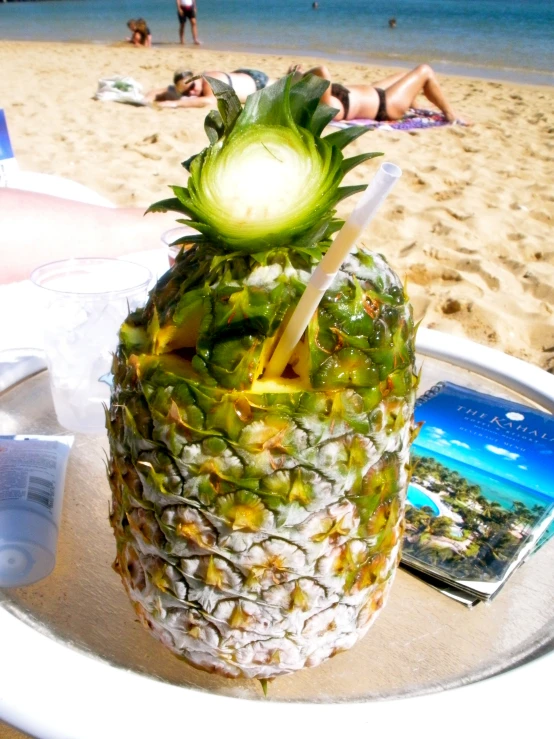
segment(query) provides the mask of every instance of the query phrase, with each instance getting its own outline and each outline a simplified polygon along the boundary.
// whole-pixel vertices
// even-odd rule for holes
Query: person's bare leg
[[[180,21],[179,31],[179,35],[180,43],[182,46],[184,43],[184,34],[186,19],[182,18]]]
[[[302,71],[304,75],[313,74],[329,81],[331,81],[331,74],[326,66],[317,66],[313,68],[308,70],[307,72],[303,72],[301,65],[298,66],[299,71]]]
[[[328,81],[331,82],[331,76],[327,67],[323,66],[317,66],[307,71],[306,72],[301,64],[291,64],[288,69],[289,74],[293,73],[293,84],[297,82],[305,76],[309,74],[312,74]],[[329,105],[331,104],[331,84],[329,86],[320,99],[322,103]]]
[[[196,45],[200,45],[201,43],[198,38],[197,33],[197,22],[196,18],[192,18],[190,19],[192,35],[194,44]]]
[[[412,106],[418,94],[422,92],[428,100],[442,111],[448,121],[459,120],[452,108],[446,99],[433,70],[429,65],[423,64],[405,75],[387,89],[386,94],[387,114],[394,119],[399,119]]]
[[[377,87],[383,89],[387,89],[405,76],[407,72],[399,72],[398,74],[392,75],[381,80],[373,83],[372,84],[373,87]]]
[[[294,84],[300,81],[304,76],[304,70],[302,65],[293,63],[288,67],[287,74],[293,74],[292,80]]]

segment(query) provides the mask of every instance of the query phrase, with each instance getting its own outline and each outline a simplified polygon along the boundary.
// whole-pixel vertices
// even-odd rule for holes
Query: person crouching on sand
[[[161,107],[191,107],[198,108],[202,107],[215,106],[216,99],[209,84],[203,76],[196,79],[190,79],[195,75],[190,71],[177,71],[174,75],[173,85],[159,90],[152,90],[146,94],[146,99],[157,104]],[[219,71],[206,71],[201,74],[221,81],[232,87],[241,102],[245,102],[247,97],[251,94],[266,87],[276,81],[262,71],[251,69],[238,69],[230,73]]]
[[[143,18],[131,19],[126,23],[131,32],[131,37],[126,40],[136,46],[140,46],[151,47],[152,43],[152,39],[151,32]]]
[[[306,74],[313,74],[327,80],[331,83],[321,98],[322,102],[338,110],[334,120],[370,119],[379,121],[398,120],[412,107],[417,97],[421,93],[434,105],[438,107],[448,121],[470,125],[468,121],[460,119],[455,113],[445,96],[433,70],[428,64],[422,64],[409,72],[400,72],[372,84],[341,84],[333,82],[329,71],[326,66],[318,66],[305,73],[300,65],[293,65],[289,70],[298,80]]]

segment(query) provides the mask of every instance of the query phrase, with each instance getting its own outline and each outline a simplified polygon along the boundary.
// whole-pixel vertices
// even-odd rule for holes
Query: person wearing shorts
[[[190,19],[191,30],[194,44],[199,45],[201,43],[198,39],[197,31],[196,8],[196,0],[176,0],[177,9],[179,24],[179,32],[180,44],[184,44],[184,37],[185,27],[187,19]]]
[[[234,70],[232,74],[245,74],[252,78],[254,82],[256,87],[256,92],[266,87],[270,80],[269,76],[265,73],[261,71],[253,69],[247,68],[243,68]],[[229,81],[230,86],[233,86],[232,81]]]
[[[189,70],[183,71],[179,70],[175,72],[172,86],[148,92],[145,97],[149,101],[161,107],[178,108],[185,107],[189,108],[216,107],[217,101],[209,82],[206,78],[213,78],[226,84],[233,89],[240,102],[244,103],[249,96],[274,83],[276,80],[260,70],[241,68],[228,73],[218,70],[203,71],[200,75],[195,75]]]

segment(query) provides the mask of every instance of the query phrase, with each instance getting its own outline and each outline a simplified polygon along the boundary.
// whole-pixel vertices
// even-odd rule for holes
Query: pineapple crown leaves
[[[191,173],[186,187],[173,186],[174,197],[153,204],[146,212],[175,211],[188,218],[184,221],[203,235],[195,238],[196,242],[209,242],[223,253],[259,254],[277,247],[297,247],[303,251],[316,247],[318,242],[329,238],[341,225],[334,217],[336,204],[342,199],[365,189],[366,185],[340,186],[344,175],[359,164],[381,154],[368,152],[345,160],[342,152],[343,147],[368,130],[361,126],[341,130],[322,138],[320,134],[336,113],[334,109],[319,102],[329,82],[310,74],[293,85],[290,74],[249,97],[243,108],[232,88],[219,80],[206,77],[217,100],[218,110],[209,112],[204,126],[211,145],[183,164]],[[185,237],[183,243],[194,238]]]

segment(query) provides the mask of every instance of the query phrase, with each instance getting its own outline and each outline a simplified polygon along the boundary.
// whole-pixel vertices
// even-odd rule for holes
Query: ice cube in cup
[[[112,356],[117,346],[119,328],[129,313],[146,302],[152,276],[147,268],[137,263],[114,259],[92,258],[74,258],[44,265],[32,273],[31,280],[41,291],[46,300],[40,314],[43,321],[46,358],[50,375],[50,384],[57,418],[61,425],[70,430],[85,433],[102,433],[105,427],[104,406],[109,402],[110,388],[105,382],[111,370]]]
[[[163,233],[161,237],[162,242],[168,249],[168,257],[170,268],[174,265],[177,256],[182,248],[188,249],[194,244],[175,244],[175,242],[184,237],[192,235],[199,235],[198,231],[188,226],[184,225],[170,229]]]

